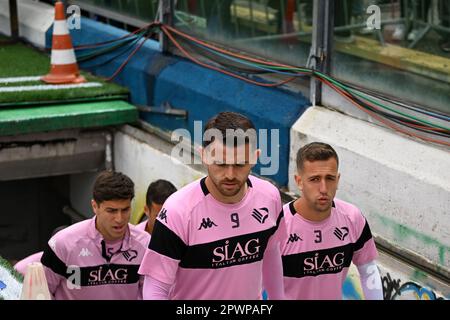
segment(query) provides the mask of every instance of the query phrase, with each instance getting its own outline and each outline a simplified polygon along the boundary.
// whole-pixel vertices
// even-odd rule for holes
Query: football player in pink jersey
[[[49,289],[55,299],[68,300],[76,299],[89,300],[102,299],[133,300],[142,298],[143,277],[138,274],[138,270],[151,236],[146,232],[129,223],[131,208],[131,202],[134,196],[134,184],[131,179],[122,173],[110,171],[104,171],[97,176],[93,189],[93,198],[91,202],[95,216],[91,218],[72,225],[57,233],[50,239],[41,260],[44,267]]]
[[[146,194],[146,204],[144,208],[143,217],[145,215],[147,219],[138,224],[137,227],[142,230],[147,231],[150,235],[153,229],[156,218],[157,215],[162,208],[162,205],[171,194],[177,191],[176,187],[170,182],[166,180],[161,179],[154,181],[148,186]]]
[[[278,189],[268,182],[250,175],[250,171],[254,165],[259,152],[256,148],[256,133],[253,123],[242,115],[231,112],[222,112],[209,120],[205,127],[202,159],[208,171],[208,176],[191,183],[173,194],[167,199],[156,220],[150,244],[138,273],[145,275],[143,299],[261,299],[263,286],[266,290],[270,299],[283,299],[284,295],[280,246],[280,240],[285,237],[281,199]]]
[[[297,170],[295,180],[301,192],[301,197],[283,206],[287,235],[282,244],[282,254],[286,299],[342,299],[342,287],[351,262],[356,265],[360,274],[362,288],[366,299],[383,299],[382,285],[380,275],[375,260],[378,255],[372,235],[367,221],[358,208],[350,203],[335,198],[340,176],[338,169],[339,162],[337,153],[329,144],[314,142],[304,146],[298,151],[296,160]]]

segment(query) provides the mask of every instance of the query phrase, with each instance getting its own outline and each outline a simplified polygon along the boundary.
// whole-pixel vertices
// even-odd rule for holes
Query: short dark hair
[[[146,195],[146,203],[148,207],[153,203],[157,204],[162,205],[170,195],[177,191],[176,187],[170,182],[166,180],[160,179],[151,183],[148,187]]]
[[[304,146],[298,150],[296,160],[297,170],[301,171],[304,167],[304,162],[307,161],[313,162],[314,161],[325,161],[331,158],[335,158],[339,166],[339,161],[338,156],[336,152],[329,144],[318,142],[314,142],[308,144]]]
[[[227,129],[236,130],[242,129],[245,133],[250,129],[256,130],[252,121],[243,115],[235,112],[220,112],[215,116],[208,121],[205,126],[204,131],[205,132],[210,129],[217,129],[222,133],[223,137],[223,142],[225,145],[226,141]],[[210,141],[203,141],[203,146],[206,147],[215,140],[213,139]],[[249,141],[248,137],[245,137],[245,143],[248,143]],[[237,139],[235,139],[235,146],[237,142]]]
[[[109,170],[100,173],[97,177],[94,184],[93,191],[93,198],[98,204],[104,201],[115,200],[130,200],[134,198],[134,184],[132,180],[127,176],[119,172],[116,172]]]

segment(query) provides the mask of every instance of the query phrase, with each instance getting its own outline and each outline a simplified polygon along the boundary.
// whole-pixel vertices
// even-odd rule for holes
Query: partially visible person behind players
[[[134,184],[130,178],[122,173],[110,171],[104,171],[99,174],[94,182],[93,197],[91,201],[94,217],[72,225],[61,231],[51,238],[41,260],[44,267],[49,289],[55,299],[66,300],[80,299],[85,300],[109,299],[122,300],[133,300],[142,298],[142,292],[143,278],[137,272],[150,239],[150,235],[146,232],[129,223],[131,211],[131,202],[134,196]]]
[[[137,225],[139,229],[146,231],[150,234],[152,233],[154,225],[157,215],[160,211],[164,203],[168,197],[172,194],[177,191],[176,187],[170,182],[166,180],[160,179],[151,183],[148,187],[146,195],[146,203],[142,217],[143,219],[144,213],[147,219]]]
[[[143,299],[251,299],[256,300],[262,298],[262,287],[266,289],[269,299],[284,299],[281,257],[279,241],[284,237],[284,229],[281,199],[278,189],[268,182],[248,174],[256,162],[259,152],[256,148],[256,141],[245,135],[252,132],[256,138],[256,131],[252,122],[242,115],[231,112],[222,112],[208,121],[205,127],[202,159],[208,171],[207,176],[189,184],[173,194],[167,199],[156,220],[149,247],[142,262],[139,273],[145,275]]]
[[[14,269],[18,272],[25,276],[25,274],[27,270],[28,265],[35,262],[40,262],[42,256],[44,252],[42,251],[30,255],[14,264]],[[67,227],[67,225],[63,225],[63,226],[58,227],[53,231],[51,236],[53,236],[58,232],[63,229]]]
[[[366,299],[382,300],[383,296],[381,279],[375,260],[378,255],[368,222],[357,207],[349,203],[335,198],[340,176],[338,169],[339,162],[337,153],[329,144],[314,142],[304,146],[298,151],[296,160],[297,170],[295,181],[301,192],[301,197],[283,206],[287,233],[287,237],[282,243],[282,254],[286,299],[342,299],[342,289],[351,261],[356,265],[360,274],[362,288]]]

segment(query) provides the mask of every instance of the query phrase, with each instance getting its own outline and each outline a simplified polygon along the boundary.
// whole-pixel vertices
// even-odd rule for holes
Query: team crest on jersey
[[[203,218],[201,223],[198,229],[199,230],[203,229],[202,228],[206,229],[211,228],[214,226],[218,227],[217,226],[217,224],[215,224],[209,217],[207,218]]]
[[[126,251],[122,251],[122,254],[126,260],[130,262],[138,256],[138,252],[135,250],[130,249]]]
[[[342,227],[340,228],[336,227],[333,233],[339,240],[344,241],[345,237],[348,235],[349,231],[350,230],[346,227]]]
[[[254,208],[252,212],[252,217],[256,219],[259,223],[263,224],[266,220],[268,218],[269,214],[268,208],[264,207],[258,209]]]

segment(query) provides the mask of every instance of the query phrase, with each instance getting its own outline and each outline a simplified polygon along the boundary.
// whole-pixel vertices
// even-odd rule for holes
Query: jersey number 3
[[[239,221],[239,217],[238,213],[232,213],[230,216],[231,221],[235,224],[231,227],[234,228],[238,228],[240,225]]]
[[[322,242],[322,235],[321,230],[314,230],[315,236],[316,234],[316,239],[314,241],[315,243],[319,243]]]

